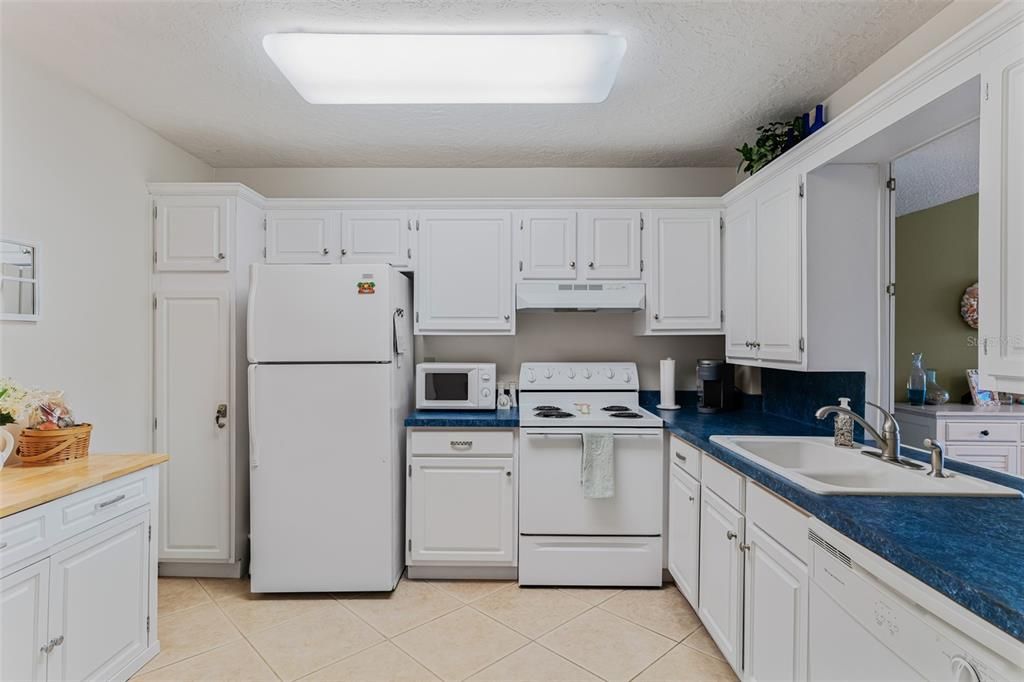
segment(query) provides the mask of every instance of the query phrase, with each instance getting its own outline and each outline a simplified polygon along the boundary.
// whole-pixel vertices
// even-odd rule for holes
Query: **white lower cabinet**
[[[746,680],[805,680],[807,676],[808,600],[809,581],[807,567],[748,518],[747,537],[745,547],[744,671]]]
[[[67,518],[83,508],[107,511],[88,516],[84,526],[47,527],[44,544],[30,555],[4,562],[0,579],[0,680],[126,680],[157,652],[155,617],[156,576],[155,551],[151,543],[151,512],[157,501],[157,469],[152,468],[109,481],[4,518],[0,530],[0,544],[7,545],[19,531],[19,515],[51,519]],[[134,500],[124,491],[136,487],[143,491],[142,498]]]
[[[669,522],[668,569],[680,590],[696,610],[698,604],[700,506],[701,487],[699,482],[678,465],[672,464],[669,488]]]
[[[407,501],[407,564],[414,566],[512,566],[516,563],[518,529],[517,524],[516,482],[513,435],[509,432],[486,431],[471,434],[433,430],[412,432],[409,439]]]
[[[743,607],[743,563],[740,546],[744,541],[744,516],[705,486],[701,490],[700,551],[699,616],[728,663],[737,671],[741,671]]]

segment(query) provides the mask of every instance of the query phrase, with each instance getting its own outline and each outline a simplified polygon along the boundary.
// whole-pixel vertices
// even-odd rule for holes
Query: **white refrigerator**
[[[394,589],[404,569],[404,419],[413,405],[411,280],[386,265],[256,265],[251,266],[247,324],[250,454],[251,588],[253,592],[386,591]]]

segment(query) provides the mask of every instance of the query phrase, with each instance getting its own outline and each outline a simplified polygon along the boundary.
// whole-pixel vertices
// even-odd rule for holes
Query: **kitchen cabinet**
[[[700,483],[683,469],[681,464],[672,463],[669,487],[668,552],[668,569],[680,591],[696,610],[698,607],[698,595],[699,577],[701,493]]]
[[[727,356],[734,361],[738,359],[752,359],[756,357],[753,341],[757,336],[757,311],[756,288],[757,259],[755,225],[755,207],[752,199],[728,209],[724,224],[724,283],[724,303],[725,317],[723,321]]]
[[[637,314],[642,326],[637,332],[651,334],[720,333],[722,328],[721,273],[721,214],[719,210],[699,209],[660,209],[649,212],[643,231],[643,242],[645,270],[644,279],[647,284],[647,309]]]
[[[5,680],[126,680],[159,651],[155,625],[157,576],[150,518],[158,500],[158,467],[150,466],[23,510],[0,519],[0,547],[6,548],[0,570],[0,677]],[[24,542],[29,528],[36,533],[36,542]]]
[[[1024,186],[1024,81],[1024,25],[1018,24],[981,50],[982,72],[979,155],[979,287],[984,294],[979,301],[979,339],[981,346],[978,358],[982,389],[1024,393],[1024,270],[1019,266],[1024,260],[1024,194],[1019,189]]]
[[[521,212],[517,216],[519,228],[517,244],[518,278],[522,280],[539,279],[543,280],[576,279],[579,271],[577,264],[577,212],[570,210],[530,210]]]
[[[641,211],[637,209],[596,209],[580,211],[579,215],[580,231],[579,245],[581,278],[589,280],[640,280],[642,275],[641,234],[643,220]]]
[[[337,263],[341,257],[341,211],[319,210],[272,210],[266,212],[266,263]]]
[[[349,210],[342,213],[341,232],[341,263],[387,263],[402,269],[412,269],[414,253],[413,242],[413,220],[406,210]]]
[[[744,628],[744,670],[746,680],[807,680],[808,599],[809,583],[807,567],[759,527],[751,513],[748,517],[745,551]]]
[[[155,298],[155,383],[154,390],[155,450],[174,453],[162,481],[165,504],[160,519],[160,556],[162,560],[227,560],[231,554],[231,499],[230,494],[232,461],[231,434],[227,427],[238,408],[231,399],[230,343],[231,331],[231,291],[223,287],[207,289],[177,289],[158,290]]]
[[[228,230],[233,218],[233,202],[228,196],[159,196],[153,202],[154,240],[154,267],[159,272],[192,271],[226,272],[230,270],[231,258]]]
[[[111,679],[148,648],[150,577],[148,543],[149,511],[145,510],[106,524],[72,546],[52,556],[50,560],[49,629],[56,646],[47,656],[48,679]]]
[[[954,404],[915,406],[897,402],[894,413],[901,427],[902,443],[923,449],[923,439],[928,438],[944,443],[946,456],[979,466],[1018,475],[1024,472],[1024,411],[1012,406],[1003,406],[996,408]]]
[[[780,182],[769,185],[756,195],[756,237],[755,241],[756,257],[755,289],[756,293],[756,349],[758,357],[765,360],[798,361],[802,352],[802,271],[801,200],[805,192],[802,178],[798,184],[787,177]]]
[[[743,618],[743,561],[740,547],[744,540],[744,516],[705,485],[701,490],[700,548],[699,616],[728,663],[737,671],[742,670],[741,645]]]
[[[44,559],[32,565],[22,569],[0,579],[0,652],[0,680],[42,681],[47,679],[47,656],[43,652],[48,641],[49,559]]]
[[[415,333],[421,334],[514,334],[514,314],[511,263],[512,230],[510,212],[498,210],[433,210],[420,213],[419,256],[415,290]]]

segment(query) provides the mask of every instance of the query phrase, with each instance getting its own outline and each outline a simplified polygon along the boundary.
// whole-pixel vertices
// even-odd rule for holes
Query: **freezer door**
[[[392,314],[390,265],[276,265],[253,264],[250,271],[250,288],[247,327],[247,355],[250,363],[282,362],[386,362],[392,359]]]
[[[395,511],[397,469],[401,468],[391,412],[391,364],[253,365],[249,368],[250,424],[251,583],[253,592],[392,590],[403,567],[394,565],[404,536]]]

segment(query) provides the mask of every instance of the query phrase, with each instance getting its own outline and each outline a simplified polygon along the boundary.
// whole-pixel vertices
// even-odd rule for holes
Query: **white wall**
[[[242,182],[268,197],[363,197],[367,198],[394,197],[626,197],[721,196],[736,184],[735,168],[217,168],[216,180]]]
[[[38,323],[0,322],[0,373],[32,386],[64,389],[77,418],[94,424],[93,451],[151,450],[151,325],[150,272],[151,234],[146,181],[212,181],[213,169],[87,93],[53,77],[6,50],[2,56],[2,204],[0,230],[6,236],[37,241],[40,245],[42,319]]]

